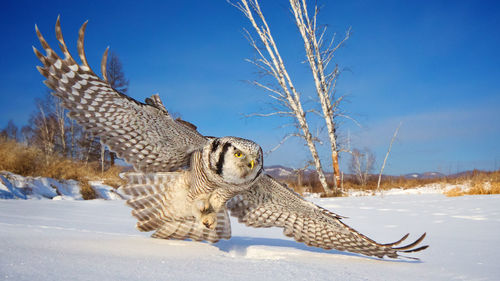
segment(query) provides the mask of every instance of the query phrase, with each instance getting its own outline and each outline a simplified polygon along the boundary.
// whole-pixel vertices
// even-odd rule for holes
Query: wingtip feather
[[[396,241],[391,243],[383,244],[385,246],[394,246],[399,244],[408,238],[409,234],[408,232],[406,235],[405,235],[400,239]]]
[[[108,82],[107,77],[107,73],[106,68],[107,64],[107,60],[109,48],[109,46],[108,45],[103,55],[101,62],[101,71],[103,78],[104,81],[107,82]]]
[[[401,247],[393,248],[394,249],[397,251],[400,251],[407,250],[416,246],[417,245],[425,238],[426,234],[425,232],[423,235],[422,235],[416,240],[414,242],[407,245]]]

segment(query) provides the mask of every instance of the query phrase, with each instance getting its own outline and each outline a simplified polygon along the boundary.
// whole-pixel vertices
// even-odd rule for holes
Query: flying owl
[[[171,116],[157,95],[152,96],[141,103],[113,89],[107,81],[106,72],[107,48],[101,63],[102,78],[98,77],[90,68],[84,52],[84,34],[87,22],[80,27],[77,48],[81,63],[77,63],[70,54],[63,38],[58,17],[55,30],[64,58],[60,57],[49,45],[35,25],[37,35],[46,54],[42,54],[33,46],[34,52],[43,65],[36,68],[46,78],[45,83],[69,111],[68,115],[108,146],[116,154],[134,167],[135,172],[126,173],[127,184],[120,189],[131,198],[126,203],[133,208],[132,215],[137,218],[137,228],[141,231],[154,231],[152,237],[168,239],[186,239],[215,242],[221,239],[229,239],[231,235],[228,211],[242,223],[254,227],[282,227],[284,235],[311,246],[363,254],[368,256],[398,258],[400,253],[421,251],[428,246],[415,247],[425,238],[425,233],[413,243],[397,247],[408,235],[393,243],[380,244],[360,233],[342,222],[342,217],[307,201],[288,187],[263,172],[263,155],[261,147],[250,140],[234,137],[209,137],[201,135],[193,124]]]

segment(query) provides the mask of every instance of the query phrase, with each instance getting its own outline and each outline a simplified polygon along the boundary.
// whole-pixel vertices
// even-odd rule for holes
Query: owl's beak
[[[253,169],[255,164],[255,161],[253,160],[251,160],[249,164],[250,169]]]

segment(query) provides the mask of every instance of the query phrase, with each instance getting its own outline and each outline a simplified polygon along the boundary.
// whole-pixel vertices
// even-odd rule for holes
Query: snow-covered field
[[[140,233],[134,229],[135,222],[123,201],[35,200],[0,200],[0,279],[5,280],[260,280],[490,280],[500,280],[500,196],[468,196],[449,198],[439,194],[388,195],[381,196],[374,196],[322,199],[310,199],[322,206],[349,217],[345,222],[380,242],[392,242],[407,232],[413,233],[409,239],[415,238],[426,230],[428,235],[424,241],[431,248],[411,256],[419,257],[421,261],[399,260],[381,260],[343,252],[329,251],[308,247],[284,237],[279,229],[258,229],[248,228],[233,221],[233,239],[214,244],[186,241],[171,241],[149,238],[147,233]]]

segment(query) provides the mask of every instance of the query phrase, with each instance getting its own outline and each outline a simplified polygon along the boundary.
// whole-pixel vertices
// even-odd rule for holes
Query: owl
[[[130,197],[126,203],[133,209],[132,214],[138,221],[136,226],[141,231],[154,231],[151,237],[169,239],[185,239],[214,242],[232,237],[228,211],[242,223],[254,227],[281,227],[285,235],[310,246],[351,252],[369,256],[396,258],[401,257],[401,253],[416,252],[427,248],[427,246],[416,247],[425,238],[425,233],[415,241],[403,246],[398,246],[408,235],[393,243],[383,244],[378,243],[345,224],[340,216],[306,200],[285,185],[263,172],[263,153],[259,145],[252,141],[235,137],[210,137],[201,135],[193,124],[171,116],[157,94],[152,96],[141,103],[113,89],[107,81],[106,72],[107,48],[101,63],[102,78],[98,77],[90,68],[84,52],[84,35],[87,21],[80,28],[77,48],[81,63],[77,63],[70,54],[63,38],[58,17],[55,28],[57,38],[64,57],[58,55],[49,45],[35,25],[37,35],[46,54],[42,54],[33,46],[34,52],[43,65],[36,68],[46,78],[45,83],[61,101],[63,106],[69,110],[68,114],[89,132],[96,136],[121,158],[133,166],[136,171],[123,174],[128,183],[119,189]]]

